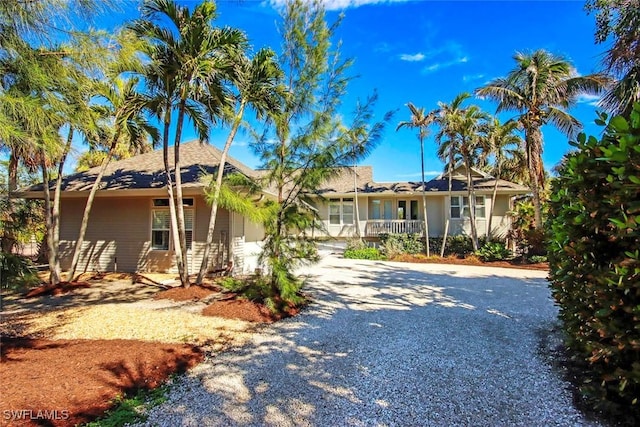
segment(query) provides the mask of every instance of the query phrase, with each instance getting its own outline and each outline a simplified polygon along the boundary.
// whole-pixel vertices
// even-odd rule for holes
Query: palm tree
[[[568,136],[573,135],[582,127],[578,120],[566,112],[566,109],[575,104],[580,94],[599,94],[608,84],[610,79],[601,73],[584,76],[578,76],[575,70],[566,59],[543,50],[537,50],[531,54],[517,53],[514,57],[517,66],[505,77],[496,79],[475,91],[478,96],[498,101],[497,112],[515,110],[520,114],[515,118],[525,130],[525,147],[535,210],[535,223],[537,228],[542,228],[541,191],[544,187],[544,169],[542,159],[543,145],[542,126],[550,123]]]
[[[472,237],[472,243],[474,251],[479,250],[477,228],[475,210],[476,204],[475,189],[472,176],[474,166],[476,165],[478,158],[483,155],[481,141],[481,133],[486,131],[486,122],[488,115],[482,111],[476,105],[472,105],[460,111],[461,113],[455,124],[454,128],[456,135],[454,139],[458,143],[457,148],[457,154],[465,166],[467,179],[467,194],[469,214]]]
[[[201,266],[196,280],[196,284],[201,284],[208,270],[210,258],[210,250],[213,240],[219,199],[227,156],[236,134],[242,122],[246,107],[254,108],[258,119],[266,117],[269,112],[275,111],[279,108],[282,97],[282,89],[280,82],[283,74],[278,64],[275,52],[267,48],[259,50],[252,59],[241,56],[237,59],[237,69],[233,80],[238,91],[235,101],[235,108],[230,131],[221,154],[213,193],[208,231]]]
[[[100,168],[89,193],[84,210],[78,238],[76,242],[68,277],[70,281],[74,279],[84,240],[94,199],[108,165],[115,154],[119,144],[124,142],[134,150],[138,147],[147,143],[147,135],[155,142],[158,138],[158,131],[147,120],[145,116],[148,99],[135,91],[139,81],[137,77],[127,79],[117,78],[113,80],[112,84],[101,84],[97,94],[105,101],[99,108],[104,116],[112,121],[113,125],[107,142],[108,150],[101,163]]]
[[[174,0],[146,0],[142,7],[142,19],[130,24],[133,31],[149,43],[147,51],[151,61],[146,72],[147,84],[156,98],[154,104],[157,115],[163,119],[163,150],[171,219],[173,231],[175,255],[182,286],[189,286],[184,210],[182,200],[180,156],[180,146],[185,115],[191,119],[202,142],[208,142],[209,125],[219,117],[224,106],[230,101],[222,81],[229,76],[231,66],[229,53],[242,48],[246,43],[246,36],[241,31],[228,28],[216,29],[210,24],[216,17],[216,4],[207,0],[197,5],[192,12],[185,6],[178,6]],[[173,165],[175,185],[172,181],[168,155],[169,129],[171,125],[171,114],[175,110],[177,115],[174,142],[174,160]],[[170,27],[162,26],[167,21]]]
[[[492,222],[495,203],[497,194],[498,182],[502,175],[503,168],[508,159],[517,159],[517,153],[521,153],[520,148],[523,143],[522,138],[515,133],[518,127],[518,122],[512,121],[502,124],[498,118],[494,118],[490,124],[486,137],[487,146],[486,151],[494,155],[494,170],[492,171],[495,179],[491,202],[488,215],[487,236],[487,240],[490,241],[492,237]],[[524,164],[520,163],[520,170],[525,169]]]
[[[457,150],[455,142],[456,133],[455,127],[462,109],[462,103],[471,96],[469,93],[463,92],[455,97],[453,101],[449,104],[442,102],[438,102],[438,108],[436,111],[435,121],[441,130],[437,133],[435,138],[440,148],[438,152],[439,157],[446,165],[448,180],[448,197],[451,201],[452,193],[452,175],[455,164],[455,153]],[[444,257],[449,222],[447,221],[443,238],[440,255]],[[448,138],[448,143],[444,144],[444,138]]]
[[[407,106],[411,113],[411,119],[408,121],[402,121],[397,126],[396,131],[403,127],[416,128],[418,129],[418,138],[420,142],[421,162],[422,194],[425,234],[425,251],[427,256],[430,256],[429,234],[428,227],[428,221],[426,195],[424,171],[424,139],[428,133],[428,127],[435,121],[435,115],[433,112],[425,113],[424,108],[417,108],[413,103],[408,103]]]
[[[621,114],[627,116],[631,113],[634,102],[640,102],[640,5],[638,0],[628,0],[606,1],[588,0],[585,9],[590,12],[596,11],[596,43],[612,42],[603,60],[606,70],[619,78],[609,89],[600,102],[603,107],[615,115]]]

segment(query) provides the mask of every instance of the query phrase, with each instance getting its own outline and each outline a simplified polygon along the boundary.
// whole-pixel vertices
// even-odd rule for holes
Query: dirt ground
[[[32,292],[33,297],[25,297],[24,293],[6,293],[2,295],[0,326],[2,361],[0,365],[0,425],[73,425],[93,419],[110,407],[115,397],[141,387],[152,388],[162,384],[172,373],[186,370],[203,359],[203,354],[213,354],[231,346],[242,345],[261,323],[274,321],[262,308],[247,300],[229,301],[234,295],[222,293],[211,282],[204,287],[177,288],[173,276],[156,275],[143,277],[113,273],[105,275],[81,277],[82,286],[65,285],[58,290],[45,288]]]
[[[89,421],[103,414],[112,404],[113,399],[122,394],[142,388],[154,388],[162,384],[172,373],[185,371],[203,360],[203,353],[196,347],[186,344],[168,344],[127,340],[57,340],[11,338],[2,340],[0,369],[1,425],[12,426],[52,425],[57,426],[68,426]]]
[[[532,270],[540,270],[544,271],[549,269],[548,262],[528,264],[517,261],[482,261],[474,256],[469,256],[465,258],[460,258],[456,256],[441,257],[437,256],[426,257],[425,255],[418,254],[414,255],[408,254],[403,254],[392,259],[392,261],[419,263],[450,264],[457,265],[468,265],[505,268],[514,268]]]

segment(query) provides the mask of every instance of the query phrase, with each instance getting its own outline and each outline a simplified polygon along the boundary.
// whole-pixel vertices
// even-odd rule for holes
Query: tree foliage
[[[603,43],[611,39],[611,44],[604,58],[604,65],[607,71],[619,78],[602,99],[601,104],[607,110],[615,114],[630,114],[634,102],[640,101],[640,0],[588,0],[585,7],[588,12],[595,12],[597,25],[595,37],[597,43]]]
[[[346,141],[344,127],[339,121],[339,109],[350,78],[346,73],[352,61],[341,59],[339,45],[332,42],[339,20],[331,26],[326,22],[324,9],[320,1],[295,0],[285,3],[282,14],[281,32],[283,39],[280,61],[284,74],[286,95],[279,111],[271,113],[271,125],[258,137],[254,147],[265,168],[264,185],[276,194],[276,213],[265,223],[266,237],[262,259],[268,266],[272,291],[286,301],[299,302],[298,291],[303,284],[292,274],[297,265],[317,259],[317,251],[314,243],[306,236],[317,224],[317,213],[312,207],[311,195],[325,180],[339,172],[338,165],[353,164],[358,157]]]
[[[640,129],[640,104],[636,103],[630,117],[616,116],[610,120],[601,139],[580,135],[572,144],[577,150],[566,156],[553,185],[549,214],[550,243],[549,253],[551,288],[567,332],[568,345],[575,355],[587,365],[590,373],[582,388],[599,406],[634,415],[637,423],[640,419],[640,282]],[[604,125],[607,117],[603,114],[599,122]]]
[[[575,104],[581,94],[599,94],[611,81],[605,74],[596,74],[579,76],[569,61],[564,58],[541,49],[531,53],[516,53],[514,57],[516,65],[506,77],[497,78],[475,91],[477,95],[497,101],[497,112],[506,111],[516,111],[519,115],[515,118],[525,131],[525,150],[533,195],[536,227],[542,228],[542,202],[541,193],[545,183],[544,166],[542,160],[543,144],[542,125],[551,124],[568,136],[574,136],[581,128],[580,122],[566,111],[571,106]]]

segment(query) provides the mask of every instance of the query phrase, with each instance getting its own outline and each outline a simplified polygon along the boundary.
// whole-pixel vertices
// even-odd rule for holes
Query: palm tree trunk
[[[471,162],[468,155],[465,155],[464,158],[465,165],[467,172],[467,188],[469,204],[469,213],[471,225],[472,243],[474,251],[479,250],[478,239],[475,211],[475,192],[473,184],[471,165]]]
[[[498,157],[497,162],[497,175],[495,179],[492,195],[491,205],[489,209],[488,225],[487,236],[487,242],[490,242],[492,239],[492,223],[494,208],[495,203],[497,194],[498,180],[501,173],[501,161]]]
[[[447,166],[448,172],[447,170],[448,176],[448,193],[449,203],[451,203],[452,195],[452,173],[453,169],[454,155],[453,149],[451,146],[449,149],[449,161]],[[450,220],[451,212],[451,207],[449,207],[449,211],[446,215],[450,218],[447,221],[444,234],[443,239],[440,256],[444,257],[445,248],[446,248],[447,233]],[[453,137],[450,137],[451,144],[453,141]]]
[[[178,234],[181,248],[182,268],[179,272],[182,285],[187,288],[190,286],[187,255],[184,209],[181,184],[180,148],[180,143],[186,104],[184,98],[179,105],[178,116],[174,145],[174,164],[176,193],[175,191],[177,220]]]
[[[421,162],[422,184],[422,197],[424,218],[425,236],[425,252],[427,257],[431,256],[430,255],[429,233],[428,224],[428,215],[426,198],[426,194],[424,172],[424,146],[423,139],[424,138],[420,137],[421,153]]]
[[[51,197],[49,185],[49,175],[46,163],[46,158],[44,150],[41,150],[41,167],[43,182],[45,216],[46,233],[47,237],[45,238],[48,247],[47,254],[47,261],[49,265],[49,270],[50,274],[49,279],[49,284],[56,285],[61,281],[59,269],[56,269],[56,257],[57,247],[53,240],[53,222],[51,204]]]
[[[243,115],[246,103],[243,100],[240,105],[221,155],[219,163],[210,214],[208,230],[203,255],[201,266],[196,280],[196,284],[201,284],[207,272],[210,259],[211,246],[213,242],[214,232],[216,223],[218,204],[218,199],[220,194],[226,161],[227,156],[238,129],[242,120]]]
[[[170,215],[171,225],[171,235],[173,239],[176,262],[179,272],[184,270],[182,264],[182,249],[177,232],[177,220],[175,202],[173,191],[173,184],[171,176],[171,168],[169,164],[168,153],[169,149],[168,144],[170,120],[170,104],[166,106],[163,133],[163,158],[166,177],[166,187],[168,195]],[[182,284],[182,275],[180,279]]]
[[[18,157],[13,149],[10,154],[8,168],[7,207],[6,205],[5,223],[2,232],[2,239],[1,250],[6,253],[11,253],[16,241],[13,217],[14,209],[13,198],[13,194],[17,188],[18,161]]]
[[[119,134],[116,133],[113,139],[106,157],[102,162],[99,172],[95,179],[87,199],[83,215],[79,233],[74,250],[70,269],[67,280],[71,281],[75,279],[75,275],[85,237],[93,202],[98,189],[107,167],[109,164],[114,154]]]
[[[541,229],[543,225],[542,222],[542,201],[541,192],[544,187],[544,174],[541,156],[542,138],[542,134],[539,127],[534,126],[527,132],[525,137],[527,146],[527,157],[529,174],[532,188],[534,211],[534,224],[536,229]]]
[[[354,216],[356,236],[361,241],[361,231],[359,221],[359,213],[358,196],[357,173],[357,163],[354,163],[354,167],[353,171],[354,175],[354,202],[355,218]]]
[[[60,267],[59,244],[60,236],[60,215],[61,207],[60,205],[62,181],[64,166],[67,156],[71,149],[74,131],[74,127],[70,126],[66,142],[60,159],[58,165],[58,175],[56,178],[56,183],[54,193],[54,197],[52,209],[52,220],[51,224],[52,228],[52,241],[49,243],[55,248],[52,255],[54,260],[53,270],[55,270],[58,277],[60,277],[61,268]]]

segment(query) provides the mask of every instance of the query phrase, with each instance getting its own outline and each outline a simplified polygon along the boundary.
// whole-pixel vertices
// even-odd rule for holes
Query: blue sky
[[[594,17],[586,14],[583,1],[481,1],[325,0],[329,20],[333,20],[343,10],[345,17],[338,33],[343,45],[343,55],[356,59],[350,73],[360,76],[350,84],[348,96],[344,100],[343,115],[348,118],[357,98],[363,99],[377,89],[379,96],[377,111],[379,119],[388,110],[398,110],[378,147],[360,164],[373,166],[376,182],[420,180],[419,144],[414,132],[408,129],[394,131],[398,122],[409,119],[407,101],[429,110],[437,108],[437,101],[450,102],[461,91],[471,92],[491,79],[505,75],[514,67],[513,54],[517,51],[528,52],[542,48],[570,59],[580,74],[597,73],[605,46],[594,44]],[[280,39],[277,30],[279,0],[266,1],[227,0],[218,2],[218,25],[230,25],[244,30],[256,50],[265,45],[279,51]],[[549,127],[544,127],[544,161],[547,168],[555,166],[569,147],[567,138]],[[586,97],[570,112],[584,124],[586,133],[599,134],[600,129],[593,124],[596,110],[594,98]],[[239,134],[231,150],[231,155],[253,167],[260,165],[248,145],[249,134]],[[94,23],[95,27],[108,29],[124,19],[137,17],[137,2],[128,1],[123,12]],[[443,165],[435,156],[436,146],[431,135],[425,143],[425,169],[431,177],[442,171]],[[226,129],[217,129],[212,134],[211,143],[222,147],[226,134]],[[495,113],[495,104],[475,99],[468,100],[491,113]],[[194,133],[186,129],[183,140],[194,138]],[[505,112],[500,117],[506,121],[513,115]],[[195,1],[180,2],[193,5]]]

